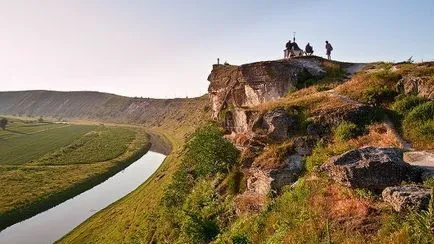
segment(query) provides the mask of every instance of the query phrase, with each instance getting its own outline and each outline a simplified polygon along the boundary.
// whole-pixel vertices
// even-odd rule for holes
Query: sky
[[[256,0],[171,0],[0,0],[0,90],[47,90],[76,91],[87,90],[106,92],[129,96],[163,98],[200,96],[206,93],[209,82],[207,78],[217,58],[232,64],[238,64],[282,58],[285,43],[296,33],[297,44],[303,48],[308,41],[312,44],[316,55],[325,56],[324,42],[328,39],[333,46],[332,59],[353,62],[388,61],[402,61],[412,56],[415,61],[434,60],[434,0],[407,1],[377,0],[352,1],[342,0],[276,0],[272,1]]]

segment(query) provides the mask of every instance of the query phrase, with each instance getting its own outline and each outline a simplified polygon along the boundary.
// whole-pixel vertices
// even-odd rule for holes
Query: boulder
[[[432,190],[428,187],[421,186],[417,185],[406,185],[404,186],[400,186],[388,187],[383,190],[382,194],[383,200],[391,205],[394,209],[394,210],[399,212],[405,210],[413,209],[414,210],[427,210],[429,206],[429,203],[431,199]]]
[[[303,171],[304,167],[304,157],[296,154],[290,156],[285,159],[284,163],[284,167],[276,169],[272,169],[269,174],[272,180],[271,183],[271,189],[278,192],[286,185],[290,185],[297,181],[299,177]]]
[[[433,100],[434,98],[434,87],[432,81],[429,77],[416,77],[409,76],[402,78],[396,85],[396,89],[398,92],[402,92],[406,94],[416,94],[419,96],[427,98]]]
[[[301,156],[308,156],[312,154],[312,151],[316,144],[316,140],[312,137],[306,136],[302,136],[304,137],[298,137],[294,139],[294,145],[296,153]]]
[[[403,161],[403,153],[401,149],[395,148],[381,148],[368,146],[346,152],[338,156],[333,157],[322,166],[321,165],[321,170],[327,172],[329,176],[337,182],[348,187],[357,188],[364,188],[374,190],[382,190],[387,187],[400,184],[402,181],[407,180],[411,172],[410,165]]]
[[[282,141],[288,138],[289,134],[289,128],[295,126],[296,120],[288,115],[288,113],[282,108],[277,108],[272,110],[265,113],[262,118],[261,128],[265,130],[267,135],[270,139],[275,140]]]
[[[420,170],[420,176],[422,181],[424,181],[432,177],[434,177],[434,153],[433,153],[426,151],[409,151],[411,152],[406,152],[404,155],[404,160],[411,165]]]

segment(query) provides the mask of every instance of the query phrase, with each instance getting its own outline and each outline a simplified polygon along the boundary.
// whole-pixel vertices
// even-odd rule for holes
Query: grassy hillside
[[[79,226],[58,242],[62,243],[120,243],[124,242],[131,243],[141,242],[141,240],[152,240],[155,230],[158,229],[156,218],[160,207],[159,204],[164,194],[165,188],[171,183],[173,174],[179,170],[181,163],[181,157],[186,139],[199,127],[208,121],[210,114],[207,97],[198,98],[185,100],[183,106],[173,109],[168,108],[164,111],[158,111],[163,114],[157,124],[151,123],[146,127],[149,133],[166,137],[172,145],[172,151],[157,171],[147,181],[134,191],[93,216],[88,220]]]
[[[0,114],[7,115],[25,117],[49,117],[56,120],[73,119],[117,122],[122,123],[145,124],[152,126],[159,126],[163,120],[168,119],[175,121],[189,121],[189,107],[193,107],[196,109],[205,109],[197,103],[203,104],[208,98],[204,96],[200,98],[186,99],[182,98],[170,99],[133,98],[104,93],[94,92],[69,92],[47,91],[19,91],[15,92],[0,92]]]
[[[226,144],[215,130],[211,129],[193,134],[186,145],[181,135],[190,134],[198,124],[184,125],[189,121],[162,120],[159,128],[153,128],[167,134],[176,148],[156,173],[146,183],[130,194],[89,219],[58,242],[63,243],[148,243],[152,241],[164,243],[207,243],[211,241],[218,243],[426,243],[433,241],[429,226],[433,226],[434,214],[432,210],[420,213],[413,212],[395,213],[381,199],[380,194],[366,190],[345,188],[314,169],[332,157],[351,149],[368,145],[383,147],[402,147],[401,135],[406,137],[416,148],[432,150],[433,133],[431,101],[408,94],[400,94],[392,89],[397,80],[396,74],[382,73],[382,63],[372,69],[365,70],[348,80],[339,75],[333,75],[315,83],[307,85],[281,99],[253,108],[256,112],[263,113],[277,107],[282,107],[289,111],[296,111],[299,127],[294,136],[306,136],[306,126],[312,123],[312,118],[328,118],[332,121],[335,113],[357,110],[360,103],[369,104],[376,109],[353,122],[346,121],[332,126],[321,142],[314,146],[312,154],[306,158],[306,169],[297,185],[283,188],[281,192],[274,192],[265,197],[266,206],[258,213],[236,216],[233,199],[247,187],[241,166],[231,162],[232,167],[220,168],[207,167],[204,174],[203,162],[219,163],[219,156],[226,157],[229,150],[219,146]],[[259,163],[278,164],[289,150],[293,150],[294,137],[284,142],[268,145],[257,159]],[[373,79],[381,85],[371,86]]]
[[[83,191],[100,182],[129,164],[146,152],[149,147],[148,138],[143,129],[135,128],[88,125],[58,124],[10,119],[5,131],[1,131],[0,150],[0,229],[24,218],[33,215]]]

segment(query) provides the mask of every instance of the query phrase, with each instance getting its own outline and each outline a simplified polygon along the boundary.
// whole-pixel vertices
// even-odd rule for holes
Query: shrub
[[[242,177],[243,179],[243,173],[236,167],[234,167],[230,172],[228,176],[228,189],[231,194],[236,194],[240,192]]]
[[[387,102],[393,101],[394,97],[398,94],[396,92],[390,89],[385,85],[381,84],[375,84],[364,91],[362,96],[362,100],[367,103],[377,105],[382,103]]]
[[[402,127],[405,135],[412,142],[413,146],[425,148],[432,148],[434,145],[434,101],[430,101],[419,105],[413,108],[404,118]]]
[[[327,85],[323,84],[319,84],[316,88],[317,91],[319,92],[328,90],[332,89]]]
[[[209,125],[199,129],[199,130],[194,133],[187,145],[187,152],[185,156],[186,160],[190,161],[191,165],[194,165],[196,174],[199,176],[206,176],[226,171],[231,165],[235,165],[237,161],[239,153],[237,149],[228,141],[222,137],[223,135],[217,127]]]
[[[240,233],[233,235],[231,239],[232,243],[235,244],[248,244],[249,242],[249,241],[247,236],[243,234],[238,234]]]
[[[180,169],[173,175],[172,181],[167,187],[164,192],[162,200],[165,206],[170,207],[178,206],[184,202],[184,200],[189,194],[194,183],[194,180],[192,176],[188,174],[186,168],[181,165]]]
[[[334,131],[336,141],[337,140],[345,141],[358,136],[360,130],[358,128],[356,124],[349,122],[344,121],[336,127]]]
[[[401,95],[397,97],[396,98],[396,99],[393,105],[392,104],[392,109],[402,115],[406,115],[407,114],[415,107],[426,102],[428,100],[427,99],[413,95]]]
[[[213,183],[208,180],[200,180],[185,201],[183,209],[185,216],[184,220],[181,225],[181,235],[187,236],[190,239],[191,243],[208,243],[218,235],[220,230],[217,217],[223,212],[223,205],[214,191]]]
[[[431,101],[424,103],[417,106],[412,110],[409,112],[404,121],[404,124],[423,123],[429,120],[433,120],[434,118],[434,101]]]
[[[331,156],[329,152],[326,148],[324,144],[320,142],[319,141],[313,150],[312,149],[312,154],[306,158],[306,168],[308,171],[312,171],[316,166],[320,166],[321,165]]]

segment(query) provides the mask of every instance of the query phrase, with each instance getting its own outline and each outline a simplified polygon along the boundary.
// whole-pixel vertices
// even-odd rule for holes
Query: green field
[[[0,132],[0,229],[21,219],[31,216],[83,191],[102,181],[128,165],[146,152],[149,147],[148,138],[143,129],[130,127],[95,125],[80,125],[60,123],[42,123],[34,121],[15,120],[10,121],[5,130]]]

